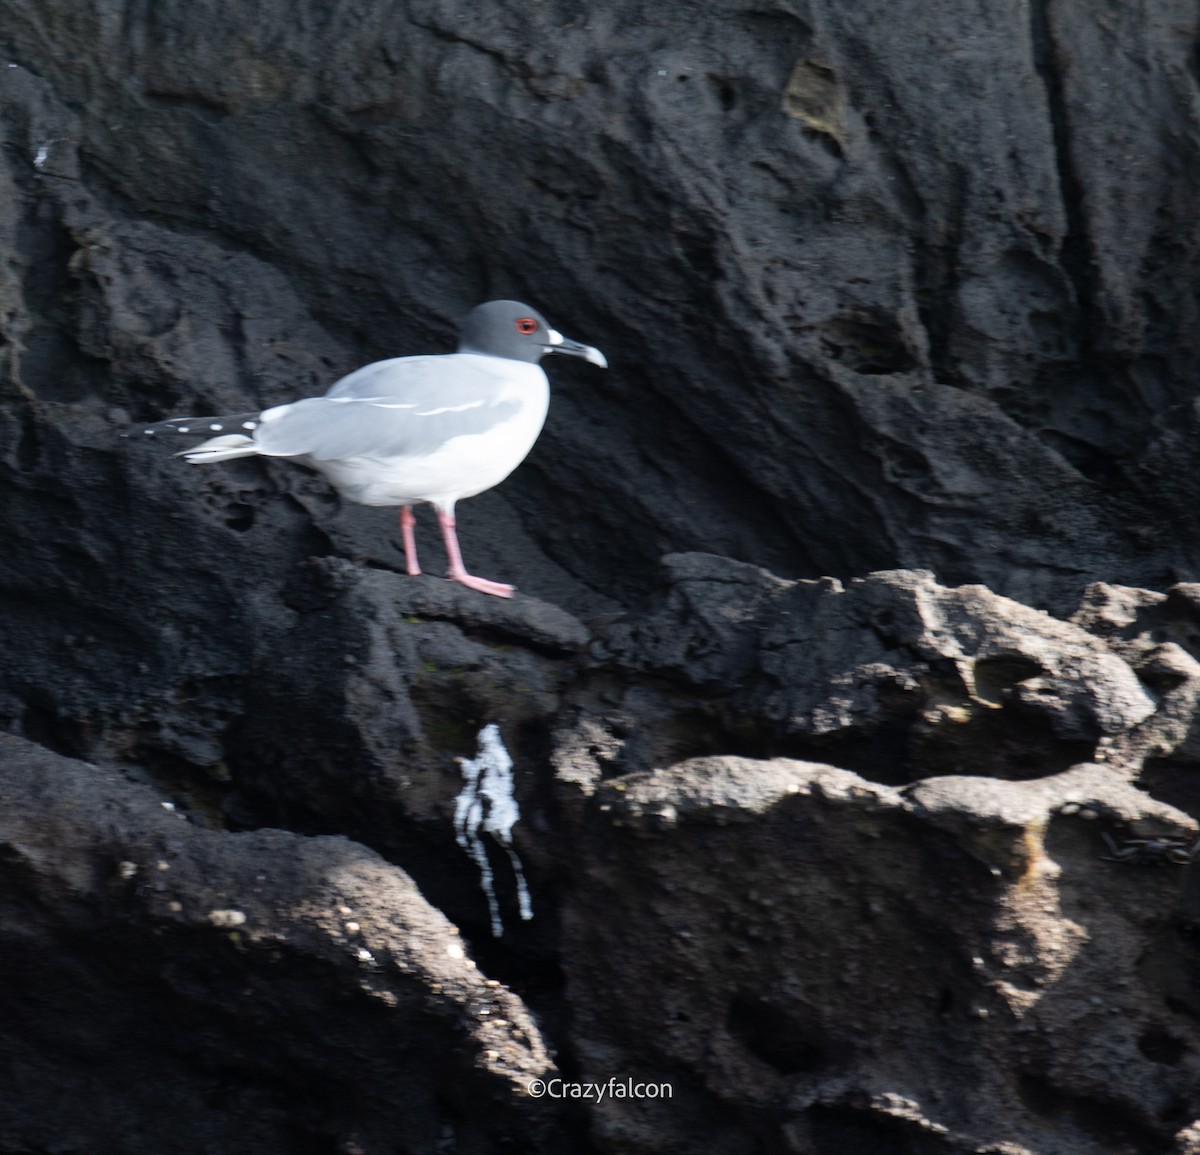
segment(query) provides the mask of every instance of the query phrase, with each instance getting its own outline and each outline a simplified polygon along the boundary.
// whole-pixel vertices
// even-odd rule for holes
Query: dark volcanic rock
[[[1200,756],[1200,587],[1193,583],[1179,583],[1164,594],[1097,583],[1090,587],[1073,620],[1101,638],[1132,667],[1159,702],[1156,712],[1113,742],[1108,757],[1137,769],[1140,782],[1159,797],[1200,816],[1200,780],[1195,772]]]
[[[293,611],[285,628],[260,638],[248,679],[245,717],[231,730],[225,755],[232,788],[222,808],[240,825],[282,821],[294,829],[344,833],[360,838],[412,872],[424,889],[458,924],[487,936],[487,916],[477,868],[455,845],[455,815],[464,783],[461,762],[476,755],[478,735],[486,725],[497,725],[515,765],[515,787],[528,819],[551,807],[549,784],[536,770],[547,763],[548,719],[556,717],[588,631],[556,606],[522,596],[511,602],[485,597],[444,581],[360,569],[333,558],[312,561],[283,595]],[[546,853],[530,849],[534,864]]]
[[[1142,794],[1103,767],[1081,766],[1035,783],[940,777],[899,793],[828,765],[715,757],[616,779],[598,789],[579,828],[579,872],[564,910],[563,930],[577,1054],[588,1079],[614,1070],[670,1081],[677,1090],[671,1102],[611,1100],[595,1109],[594,1124],[604,1150],[747,1152],[938,1151],[1036,1153],[1167,1150],[1173,1132],[1189,1121],[1200,1064],[1193,1027],[1178,1011],[1195,1014],[1196,941],[1176,933],[1181,872],[1100,861],[1103,831],[1118,823],[1147,835],[1195,837],[1195,822]]]
[[[698,709],[737,746],[739,739],[769,749],[830,757],[882,781],[899,782],[932,773],[973,773],[1032,778],[1050,772],[1049,760],[1067,759],[1058,768],[1106,746],[1154,713],[1155,702],[1128,664],[1083,629],[973,586],[947,590],[926,573],[882,572],[849,582],[787,582],[761,570],[706,554],[667,557],[668,592],[654,611],[611,626],[596,645],[602,659],[642,675],[632,693],[643,697],[656,680],[692,691],[688,708]],[[660,739],[671,728],[661,725],[653,731]]]
[[[126,1149],[200,1151],[209,1140],[268,1152],[329,1141],[358,1150],[502,1149],[507,1136],[546,1150],[816,1152],[899,1149],[1080,1155],[1166,1149],[1196,1113],[1195,944],[1200,898],[1190,861],[1197,820],[1133,784],[1186,806],[1195,710],[1186,651],[1188,589],[1165,596],[1095,587],[1072,625],[976,587],[942,588],[928,574],[892,571],[850,583],[789,581],[705,554],[672,557],[657,604],[596,634],[556,608],[522,596],[510,603],[325,557],[298,566],[245,646],[244,712],[210,739],[221,760],[180,743],[175,764],[125,764],[154,788],[8,740],[0,839],[10,905],[0,922],[13,995],[31,1026],[1,1040],[34,1082],[0,1138],[19,1151],[65,1136],[86,1148],[118,1126],[143,1136]],[[737,757],[736,747],[818,744],[831,718],[843,749],[903,788],[805,760]],[[494,834],[463,843],[463,780],[487,771],[489,725],[512,755],[512,778],[477,796]],[[531,1078],[669,1084],[670,1099],[530,1099]],[[217,1080],[223,1106],[173,1148],[143,1118],[165,1098],[188,1114]],[[130,1053],[105,1076],[89,1075],[78,1056],[127,1038]],[[59,1119],[45,1086],[68,1086],[81,1109]],[[353,1063],[355,1094],[310,1088]],[[468,1034],[442,1042],[439,1013]],[[1070,764],[1083,745],[1108,764]],[[1172,758],[1148,754],[1179,734]],[[945,774],[963,760],[975,776]],[[106,1011],[81,1014],[80,997]]]
[[[463,309],[490,295],[526,296],[612,356],[606,381],[559,368],[565,387],[535,458],[490,504],[515,509],[532,541],[496,533],[491,547],[534,579],[539,549],[599,589],[634,591],[649,579],[663,549],[712,549],[798,577],[913,565],[1062,610],[1090,578],[1157,586],[1196,570],[1196,474],[1185,467],[1195,435],[1197,225],[1188,200],[1200,163],[1189,116],[1196,13],[1182,5],[1141,22],[1115,3],[1079,15],[1040,4],[999,14],[983,3],[916,12],[868,2],[826,12],[730,2],[705,10],[637,4],[584,15],[559,3],[471,10],[440,0],[391,8],[268,3],[240,13],[210,0],[143,16],[90,4],[5,0],[3,203],[11,262],[0,291],[10,382],[57,407],[29,420],[77,429],[77,410],[123,404],[140,417],[218,398],[231,404],[312,390],[366,357],[438,347]],[[213,330],[193,327],[205,301],[230,317]]]
[[[165,807],[154,793],[103,770],[54,756],[14,737],[0,738],[0,866],[4,937],[0,1046],[8,1075],[0,1106],[0,1148],[13,1151],[273,1151],[494,1150],[544,1134],[548,1113],[522,1090],[527,1079],[554,1074],[540,1033],[519,1000],[479,973],[452,924],[426,902],[403,872],[346,838],[304,838],[276,829],[238,834],[201,830]]]
[[[102,5],[89,0],[0,0],[0,722],[3,762],[0,1048],[17,1072],[0,1105],[0,1149],[16,1152],[334,1152],[549,1150],[1081,1155],[1200,1151],[1194,940],[1200,893],[1189,855],[1200,806],[1200,488],[1197,445],[1197,14],[1193,5],[840,5],[499,3]],[[116,433],[132,421],[261,407],[315,392],[370,358],[448,349],[463,311],[493,296],[520,296],[610,356],[609,374],[557,364],[550,421],[531,459],[500,489],[462,504],[459,524],[471,568],[519,584],[511,605],[404,575],[393,513],[345,506],[319,478],[284,462],[244,461],[198,470]],[[672,1102],[533,1101],[521,1086],[554,1052],[564,1077],[671,1079]],[[464,838],[464,790],[488,772],[488,732],[512,755],[511,776],[473,799],[494,833]],[[430,575],[441,563],[423,512],[420,543]]]

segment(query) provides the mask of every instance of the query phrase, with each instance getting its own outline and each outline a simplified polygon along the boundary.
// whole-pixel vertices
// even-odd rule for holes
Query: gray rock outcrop
[[[0,0],[0,1050],[0,1152],[192,1153],[794,1152],[798,1155],[1193,1155],[1200,1150],[1197,827],[1200,811],[1200,480],[1197,445],[1197,15],[1194,4],[843,5],[451,4],[100,4],[90,0]],[[550,422],[523,469],[458,511],[468,565],[521,587],[511,605],[404,574],[392,515],[342,504],[321,480],[289,464],[247,460],[201,470],[118,434],[129,422],[263,407],[313,393],[372,358],[449,349],[456,320],[481,299],[525,298],[611,360],[604,381],[556,364]],[[530,1079],[576,1086],[626,1078],[670,1085],[671,1098],[531,1096]]]

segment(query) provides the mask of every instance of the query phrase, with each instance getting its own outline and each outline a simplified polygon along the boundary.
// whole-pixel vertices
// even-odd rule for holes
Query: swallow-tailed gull
[[[399,506],[407,573],[419,575],[411,505],[424,501],[434,505],[449,560],[447,577],[477,591],[509,598],[515,587],[470,575],[463,565],[455,528],[455,502],[490,489],[505,479],[529,453],[545,422],[549,399],[549,382],[538,362],[548,353],[573,355],[605,368],[608,363],[598,349],[565,338],[535,308],[503,299],[476,306],[462,322],[458,350],[454,354],[402,357],[372,363],[337,381],[324,396],[303,399],[255,413],[209,418],[176,418],[140,428],[144,435],[218,433],[179,455],[196,465],[252,455],[289,458],[320,471],[346,498],[366,505]]]

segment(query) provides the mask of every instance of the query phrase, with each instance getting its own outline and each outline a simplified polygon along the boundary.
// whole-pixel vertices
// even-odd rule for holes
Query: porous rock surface
[[[0,835],[4,927],[3,1048],[7,1087],[0,1109],[0,1148],[9,1151],[120,1150],[202,1151],[326,1150],[491,1150],[504,1141],[538,1141],[545,1129],[538,1101],[522,1093],[529,1079],[555,1073],[540,1032],[521,1000],[479,972],[454,925],[427,902],[404,872],[345,837],[304,838],[279,829],[239,833],[205,830],[165,804],[155,792],[102,769],[63,758],[14,736],[0,738]]]
[[[813,762],[719,757],[613,779],[598,790],[581,857],[585,865],[564,925],[578,1052],[585,1071],[667,1072],[684,1094],[671,1104],[609,1101],[596,1110],[596,1133],[614,1150],[1016,1152],[1163,1150],[1193,1099],[1200,1060],[1191,1047],[1195,994],[1189,993],[1197,952],[1173,927],[1181,880],[1174,873],[1106,865],[1097,826],[1123,822],[1143,830],[1194,838],[1196,824],[1135,790],[1107,768],[1086,764],[1032,783],[943,776],[901,791]],[[613,965],[615,935],[633,946]]]
[[[843,4],[449,3],[98,4],[92,0],[0,0],[0,731],[0,1153],[320,1153],[564,1151],[1183,1155],[1200,1150],[1196,959],[1200,885],[1188,860],[1200,812],[1200,472],[1192,467],[1197,429],[1197,10],[1188,4]],[[284,462],[240,461],[198,470],[118,431],[169,415],[244,411],[315,393],[368,359],[451,348],[456,318],[481,299],[527,298],[570,335],[603,348],[613,368],[554,363],[551,419],[532,457],[502,488],[462,504],[458,524],[471,569],[521,586],[511,604],[404,574],[392,515],[342,504],[321,480]],[[486,834],[482,864],[463,843],[463,794],[493,724],[512,760],[513,846]],[[670,1099],[533,1097],[528,1080],[669,1082]],[[426,572],[441,570],[430,519],[418,513]]]
[[[326,557],[301,567],[285,591],[289,630],[260,638],[245,716],[225,732],[225,762],[155,769],[109,756],[110,768],[80,763],[13,736],[0,743],[0,830],[9,1028],[0,1040],[24,1090],[6,1106],[0,1143],[15,1151],[94,1144],[119,1129],[130,1150],[428,1150],[497,1151],[535,1142],[540,1150],[1063,1153],[1185,1150],[1196,1104],[1200,894],[1186,861],[1198,829],[1189,789],[1191,588],[1161,594],[1094,586],[1072,624],[974,587],[945,588],[923,572],[885,571],[851,583],[789,581],[709,555],[673,555],[653,605],[591,629],[537,599],[487,600],[431,577],[412,579]],[[496,723],[514,761],[515,860],[489,842],[502,934],[494,938],[477,865],[454,839],[464,768],[486,723]],[[670,1098],[534,1098],[529,1080],[560,1087],[630,1080],[670,1086]],[[532,918],[521,917],[516,869],[528,883]],[[809,758],[817,749],[841,751],[841,767]],[[163,1132],[161,1102],[187,1125]],[[66,1087],[75,1106],[65,1117],[53,1106]]]
[[[243,11],[200,0],[177,12],[74,1],[4,0],[3,303],[6,374],[27,470],[64,475],[54,429],[83,451],[90,417],[240,410],[316,391],[369,357],[443,349],[464,309],[492,295],[531,299],[569,333],[605,347],[614,371],[560,365],[554,419],[525,472],[486,505],[511,511],[493,527],[491,547],[547,596],[556,566],[606,592],[644,588],[666,549],[709,549],[798,577],[916,566],[1065,611],[1089,578],[1157,588],[1197,575],[1197,479],[1186,465],[1195,436],[1197,222],[1189,204],[1200,166],[1193,102],[1197,13],[1186,4],[995,7],[979,0],[945,11],[873,1],[829,6],[727,0],[715,6],[628,3],[585,14],[560,0],[469,9],[454,0],[412,0],[402,6],[268,2]],[[228,484],[192,479],[218,536],[259,512],[264,483],[321,505],[289,471],[242,466]],[[314,525],[346,549],[363,514],[296,523],[271,549],[285,555]],[[89,478],[116,499],[115,465],[92,457],[63,478],[66,495]],[[139,503],[150,458],[138,453],[125,468]],[[396,555],[374,532],[366,549]]]

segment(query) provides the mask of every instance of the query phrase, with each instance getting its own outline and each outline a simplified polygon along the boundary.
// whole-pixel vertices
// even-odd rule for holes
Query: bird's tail
[[[146,425],[135,426],[125,432],[125,437],[151,437],[216,433],[220,434],[178,454],[193,464],[210,463],[238,457],[253,455],[257,452],[252,434],[259,424],[260,412],[254,412],[227,416],[188,418],[176,418]]]

